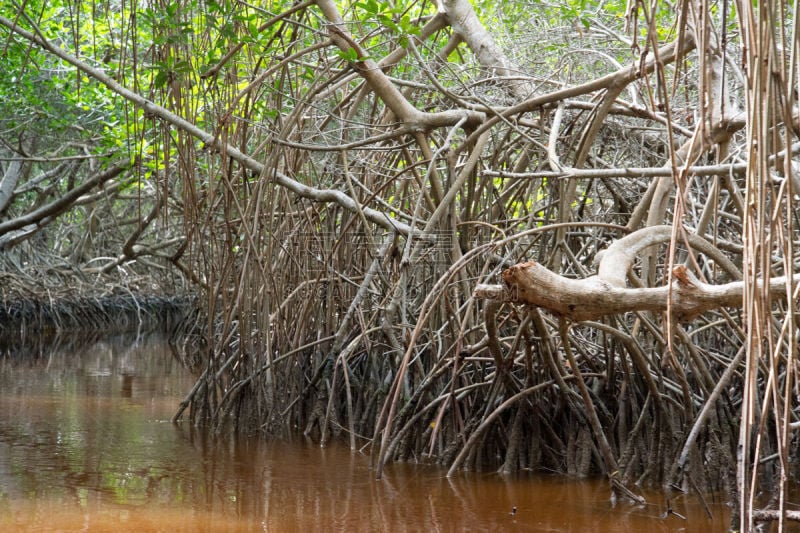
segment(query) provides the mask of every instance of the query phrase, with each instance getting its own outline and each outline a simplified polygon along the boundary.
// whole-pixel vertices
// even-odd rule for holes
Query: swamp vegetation
[[[462,469],[541,470],[607,477],[614,496],[639,502],[638,485],[659,486],[665,491],[722,491],[735,507],[733,528],[751,531],[757,522],[797,520],[786,503],[800,458],[797,358],[797,225],[800,38],[797,4],[708,0],[607,2],[591,0],[503,2],[456,0],[392,2],[158,0],[50,2],[12,0],[0,6],[0,255],[4,318],[21,308],[70,328],[75,298],[136,302],[167,295],[190,311],[175,329],[175,349],[199,377],[175,415],[218,432],[303,432],[324,444],[337,437],[370,454],[377,477],[388,462],[412,460],[445,464],[452,476]]]

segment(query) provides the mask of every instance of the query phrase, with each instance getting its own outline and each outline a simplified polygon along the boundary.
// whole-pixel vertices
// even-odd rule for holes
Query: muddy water
[[[389,466],[383,480],[375,481],[368,467],[368,457],[337,445],[323,449],[301,438],[290,442],[266,442],[260,439],[229,439],[213,442],[202,433],[169,423],[172,413],[193,382],[159,340],[115,339],[72,351],[46,349],[0,354],[0,531],[194,532],[427,531],[695,531],[705,533],[727,530],[728,514],[725,506],[711,504],[712,518],[696,500],[686,497],[672,502],[674,510],[687,518],[671,515],[663,519],[664,500],[650,493],[648,506],[611,505],[607,485],[602,481],[578,481],[556,476],[528,475],[505,477],[493,473],[460,475],[449,480],[441,468],[406,464]]]

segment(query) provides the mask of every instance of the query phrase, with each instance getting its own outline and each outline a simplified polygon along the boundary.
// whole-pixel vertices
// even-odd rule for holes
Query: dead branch
[[[666,226],[655,226],[638,231],[612,244],[601,256],[597,275],[582,279],[571,279],[554,273],[535,261],[520,263],[502,271],[503,285],[479,284],[472,293],[476,298],[501,300],[544,308],[558,315],[578,321],[593,320],[608,315],[636,311],[666,312],[670,304],[675,317],[680,321],[689,321],[703,313],[721,307],[741,307],[745,284],[742,280],[719,285],[706,284],[691,273],[685,265],[677,265],[673,270],[673,285],[649,288],[627,288],[625,281],[626,275],[639,252],[669,239],[670,228]],[[772,299],[785,296],[786,276],[769,279],[769,293]],[[720,261],[721,255],[704,239],[694,236],[689,239],[692,246]],[[735,279],[741,277],[737,268],[726,258],[722,264]],[[794,281],[800,280],[799,274]]]

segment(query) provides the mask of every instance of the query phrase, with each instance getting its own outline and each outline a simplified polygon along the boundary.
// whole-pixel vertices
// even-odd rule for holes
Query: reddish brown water
[[[711,519],[696,499],[686,497],[673,501],[673,508],[687,519],[672,515],[662,519],[666,504],[658,494],[648,494],[648,506],[610,505],[608,483],[538,475],[502,476],[492,473],[459,475],[448,480],[442,468],[410,464],[390,465],[381,481],[374,480],[367,457],[338,444],[324,448],[302,439],[291,442],[268,442],[261,439],[229,439],[212,443],[206,436],[168,421],[193,382],[160,341],[131,342],[109,341],[75,352],[49,351],[0,357],[0,531],[182,532],[441,531],[714,532],[727,530],[728,512],[724,505],[711,505]]]

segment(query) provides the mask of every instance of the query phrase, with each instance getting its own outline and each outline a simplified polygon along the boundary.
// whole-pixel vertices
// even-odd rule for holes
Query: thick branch
[[[636,311],[666,312],[671,297],[671,307],[676,320],[689,321],[707,311],[724,306],[731,307],[741,306],[745,284],[742,280],[720,285],[711,285],[700,282],[682,265],[676,266],[672,273],[676,280],[671,289],[667,286],[652,288],[622,288],[613,286],[596,276],[583,279],[570,279],[556,274],[534,261],[513,266],[502,273],[504,285],[478,285],[473,292],[476,297],[499,299],[544,308],[556,314],[576,321],[593,320],[608,315]],[[770,298],[776,299],[785,296],[786,276],[772,278],[769,283]],[[800,282],[800,274],[794,278],[794,283]]]
[[[493,72],[495,76],[508,79],[506,85],[514,96],[520,99],[528,98],[534,94],[534,84],[524,77],[520,78],[521,69],[511,62],[479,20],[469,0],[444,0],[441,4],[448,22],[456,34],[463,39],[475,55],[477,60],[484,68]]]
[[[536,95],[524,101],[507,108],[497,116],[488,118],[480,127],[471,134],[472,139],[494,126],[498,122],[525,113],[531,112],[556,102],[606,89],[613,86],[626,85],[637,79],[645,73],[653,72],[657,63],[652,57],[645,60],[642,65],[632,65],[579,85],[567,87],[546,94]],[[694,42],[673,42],[659,49],[658,56],[663,64],[667,64],[675,60],[679,53],[684,54],[694,47]]]
[[[381,69],[377,63],[368,57],[362,48],[349,33],[335,3],[331,0],[317,0],[317,4],[330,24],[328,28],[331,39],[338,48],[345,52],[355,50],[357,59],[352,65],[386,105],[405,125],[421,129],[452,126],[467,118],[467,124],[476,126],[484,121],[485,115],[479,112],[464,110],[449,110],[433,113],[428,113],[420,111],[409,102]]]
[[[736,307],[742,304],[744,285],[738,268],[714,246],[700,236],[689,235],[689,244],[695,249],[714,259],[737,281],[721,285],[712,285],[701,282],[682,264],[673,269],[674,285],[652,288],[626,288],[626,277],[637,255],[653,245],[670,241],[672,228],[668,226],[653,226],[642,229],[616,241],[599,255],[598,275],[583,279],[571,279],[556,274],[534,261],[512,266],[501,274],[505,285],[478,285],[473,294],[479,298],[508,301],[545,308],[556,314],[578,321],[596,319],[606,315],[637,311],[666,312],[669,306],[678,320],[688,321],[707,311],[724,306]],[[769,290],[772,298],[785,296],[786,277],[770,279]]]
[[[4,211],[9,204],[14,190],[23,172],[23,162],[18,160],[11,163],[0,181],[0,214]]]
[[[598,255],[599,264],[598,277],[612,286],[625,288],[627,274],[638,254],[651,246],[671,241],[672,226],[663,225],[646,227],[616,241]],[[705,239],[697,235],[689,234],[688,239],[691,246],[714,260],[735,279],[741,279],[742,275],[738,268],[723,254],[715,247]]]
[[[29,225],[38,223],[45,219],[50,219],[70,208],[75,201],[83,195],[95,187],[99,186],[118,175],[130,166],[127,162],[126,163],[118,164],[97,175],[79,186],[69,191],[57,199],[31,212],[0,224],[0,235],[22,228]]]

